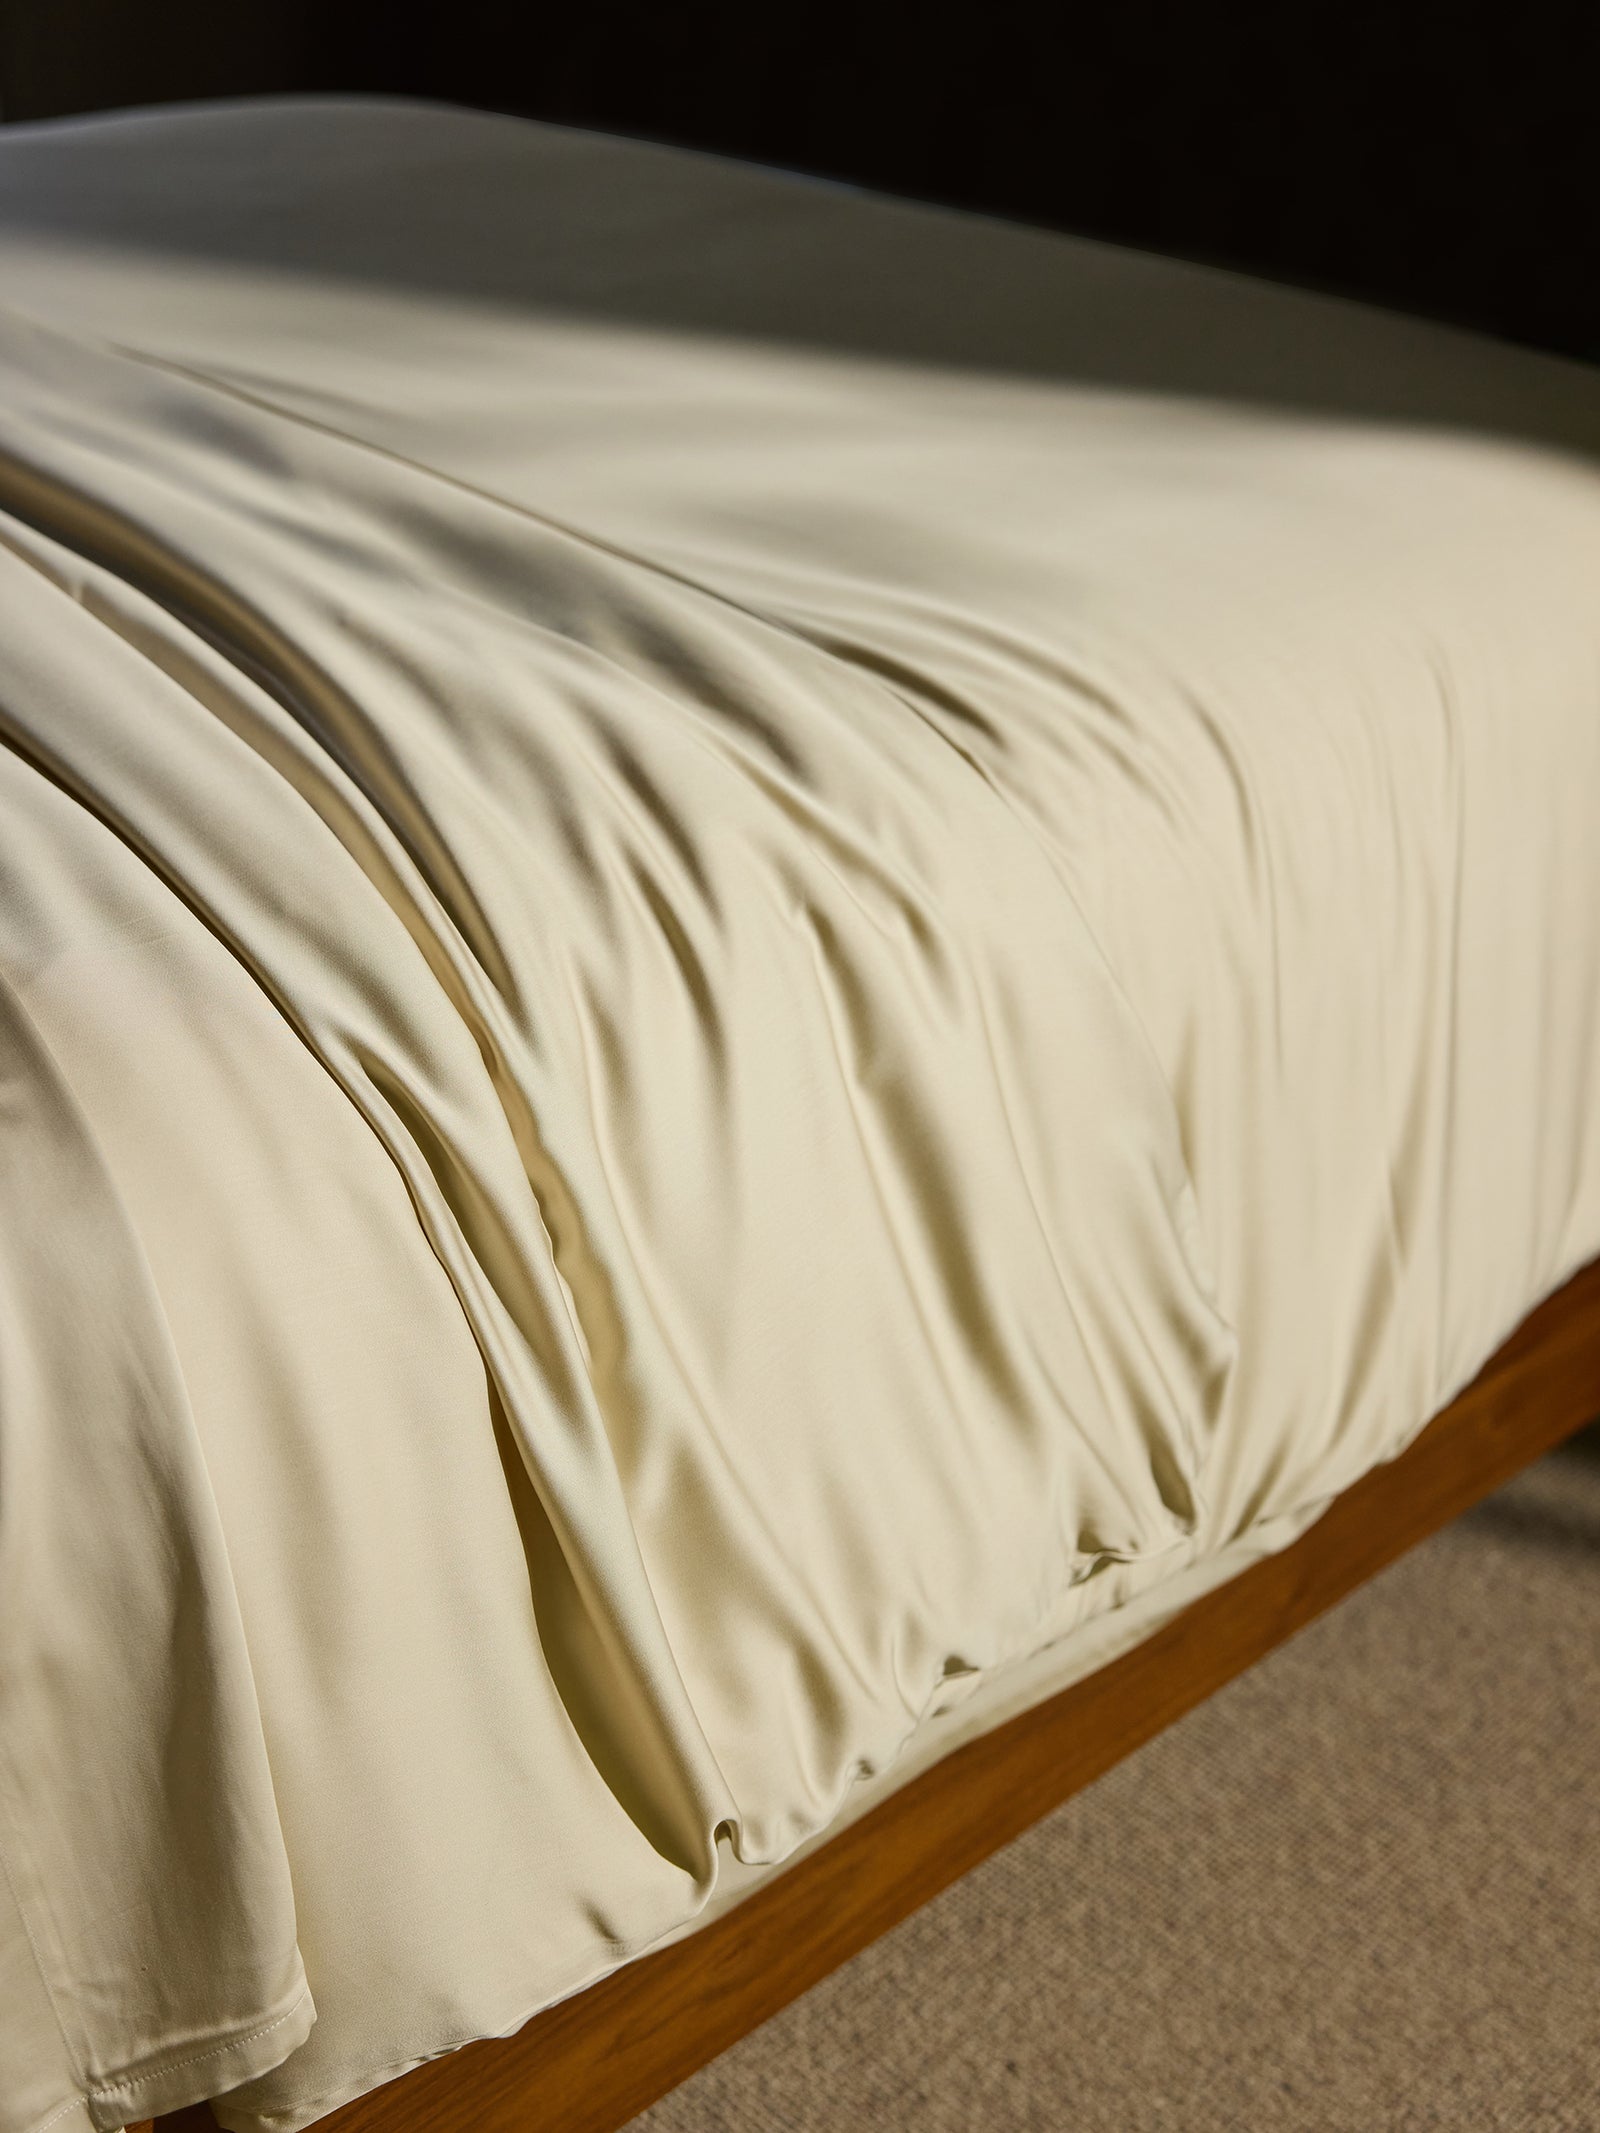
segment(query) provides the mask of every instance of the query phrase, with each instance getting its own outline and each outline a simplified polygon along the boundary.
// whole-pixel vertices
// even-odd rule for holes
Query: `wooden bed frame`
[[[1101,1671],[956,1751],[691,1938],[644,1957],[534,2019],[512,2038],[477,2043],[425,2064],[318,2121],[325,2133],[612,2133],[681,2081],[1420,1541],[1600,1414],[1600,1260],[1593,1261],[1531,1315],[1471,1384],[1399,1458],[1368,1473],[1287,1550],[1253,1565]],[[198,2133],[214,2123],[204,2105],[154,2121],[158,2133]]]

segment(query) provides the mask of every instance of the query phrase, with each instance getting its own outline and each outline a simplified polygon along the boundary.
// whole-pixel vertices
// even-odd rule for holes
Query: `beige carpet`
[[[636,2121],[636,2133],[1277,2133],[1500,2133],[1600,2133],[1600,1428],[1567,1447],[1412,1555]]]

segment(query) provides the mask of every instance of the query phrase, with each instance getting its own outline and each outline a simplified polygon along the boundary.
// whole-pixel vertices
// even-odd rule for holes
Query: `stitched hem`
[[[28,2133],[46,2133],[46,2129],[56,2124],[70,2112],[80,2112],[87,2113],[87,2106],[83,2098],[75,2095],[57,2106],[43,2118],[37,2121],[28,2129]]]
[[[266,2020],[218,2034],[202,2048],[144,2062],[87,2089],[85,2100],[92,2120],[101,2133],[110,2133],[130,2121],[184,2108],[266,2072],[286,2058],[303,2041],[316,2017],[309,1986],[302,1976],[289,2003]]]

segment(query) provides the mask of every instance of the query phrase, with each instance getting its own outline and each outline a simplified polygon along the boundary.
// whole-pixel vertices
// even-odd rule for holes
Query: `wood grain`
[[[1600,1260],[1545,1302],[1400,1458],[1366,1475],[1290,1548],[1251,1567],[1103,1670],[950,1755],[721,1919],[681,1943],[640,1959],[502,2040],[475,2043],[423,2066],[318,2121],[319,2133],[615,2133],[615,2129],[1386,1566],[1600,1412]],[[157,2121],[158,2133],[193,2128],[189,2113]]]

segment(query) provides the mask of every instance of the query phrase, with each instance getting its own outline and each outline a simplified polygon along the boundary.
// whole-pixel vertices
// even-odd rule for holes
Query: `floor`
[[[1397,2133],[1600,2133],[1600,1426],[1568,1445],[1411,1555],[633,2123],[632,2133]]]

